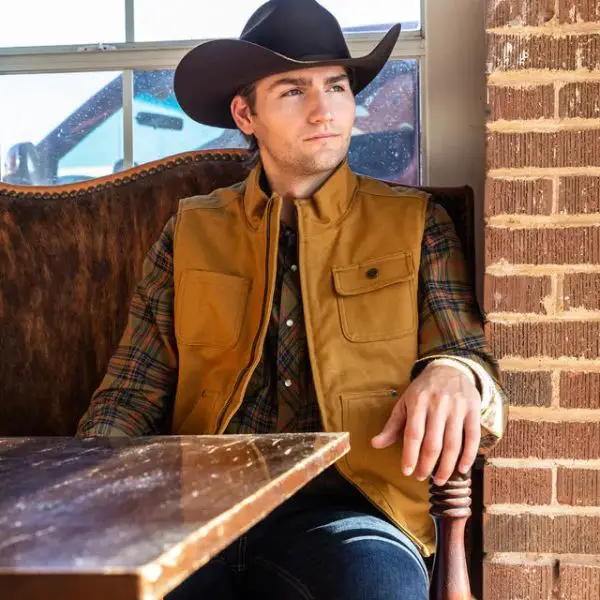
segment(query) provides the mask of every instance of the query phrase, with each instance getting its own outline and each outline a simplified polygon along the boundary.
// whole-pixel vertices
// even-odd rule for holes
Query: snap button
[[[373,279],[377,278],[379,274],[379,270],[376,268],[370,268],[366,273],[367,278],[372,279]]]

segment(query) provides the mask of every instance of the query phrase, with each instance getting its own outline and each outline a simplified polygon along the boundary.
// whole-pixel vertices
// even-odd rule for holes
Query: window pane
[[[173,71],[149,71],[134,72],[134,100],[133,107],[134,129],[134,163],[139,164],[193,149],[210,147],[210,143],[218,139],[213,147],[238,147],[243,144],[238,135],[233,135],[223,130],[199,124],[185,115],[177,103],[173,91]]]
[[[136,41],[204,39],[226,37],[238,37],[252,12],[262,4],[265,0],[222,0],[218,2],[190,2],[190,0],[135,0]],[[348,0],[322,0],[321,3],[336,16],[343,28],[348,31],[385,31],[394,23],[403,22],[403,31],[420,30],[420,0],[404,0],[400,1],[380,0],[370,0],[366,2],[348,2]]]
[[[20,0],[19,2],[4,0],[0,13],[0,47],[87,44],[106,42],[125,42],[125,17],[124,0],[104,0],[100,3],[92,6],[81,0]]]
[[[368,87],[357,96],[357,115],[349,155],[350,166],[356,171],[372,177],[401,182],[410,185],[418,185],[420,181],[420,126],[419,103],[419,66],[417,60],[392,60],[387,63],[385,67]]]
[[[50,185],[80,181],[112,173],[123,156],[122,95],[122,75],[114,72],[67,73],[28,75],[9,75],[0,77],[1,110],[0,115],[0,176],[2,181],[27,185]],[[40,97],[43,97],[43,110],[40,109]]]
[[[355,171],[375,177],[398,181],[413,185],[419,184],[420,157],[419,142],[418,61],[414,60],[391,60],[374,81],[357,98],[357,116],[349,156],[350,164]],[[135,72],[134,77],[134,160],[137,164],[189,150],[234,147],[246,147],[245,140],[238,131],[216,129],[198,124],[187,117],[178,106],[172,91],[173,71],[157,71],[153,72]]]

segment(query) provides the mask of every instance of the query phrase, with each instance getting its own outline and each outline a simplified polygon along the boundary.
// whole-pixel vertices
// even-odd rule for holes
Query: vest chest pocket
[[[227,348],[233,347],[238,341],[249,293],[250,281],[239,276],[209,271],[189,270],[183,272],[176,300],[175,328],[178,341],[183,344]]]
[[[388,340],[398,338],[415,331],[418,321],[416,307],[416,274],[411,252],[399,252],[394,254],[347,266],[333,268],[333,282],[336,295],[342,330],[345,337],[351,342],[368,342]]]

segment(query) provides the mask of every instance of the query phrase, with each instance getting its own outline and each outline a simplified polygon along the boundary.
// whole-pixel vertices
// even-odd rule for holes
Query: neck
[[[292,201],[301,198],[310,198],[323,184],[328,179],[332,173],[333,169],[329,171],[307,176],[282,173],[281,171],[277,172],[270,170],[265,167],[265,173],[270,185],[272,191],[276,193],[286,201]]]
[[[294,226],[296,222],[296,214],[294,204],[295,199],[310,198],[327,180],[335,170],[335,168],[330,170],[310,175],[305,175],[287,171],[277,167],[268,161],[263,161],[263,169],[269,184],[271,191],[277,194],[283,199],[283,203],[281,219],[290,225]]]

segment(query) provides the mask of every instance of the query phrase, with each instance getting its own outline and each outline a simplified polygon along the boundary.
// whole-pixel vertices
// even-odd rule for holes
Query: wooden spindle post
[[[464,475],[455,472],[447,483],[442,486],[437,486],[432,482],[430,488],[431,509],[430,513],[436,521],[437,537],[436,553],[430,591],[430,600],[472,600],[465,551],[465,528],[467,521],[471,514],[471,481],[470,474]]]

